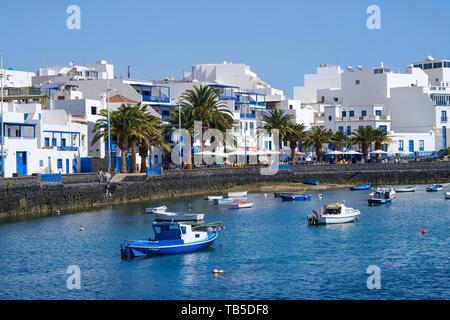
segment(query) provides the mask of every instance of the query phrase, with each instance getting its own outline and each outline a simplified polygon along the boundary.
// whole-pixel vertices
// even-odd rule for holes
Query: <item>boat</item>
[[[369,190],[371,189],[371,184],[363,184],[359,185],[353,186],[349,189],[352,191],[356,191]]]
[[[250,202],[242,201],[240,202],[234,202],[229,205],[230,209],[239,209],[252,208],[254,205],[254,203]]]
[[[209,201],[213,201],[223,199],[223,196],[208,196],[207,199]]]
[[[417,186],[407,186],[405,187],[397,188],[394,190],[398,193],[400,193],[415,192],[417,190]]]
[[[426,189],[427,192],[437,192],[442,190],[443,189],[443,185],[439,184],[431,184],[433,185],[429,185]]]
[[[283,193],[281,192],[275,192],[274,195],[275,198],[280,198]]]
[[[396,191],[390,186],[386,187],[379,187],[375,189],[374,190],[373,192],[368,195],[371,197],[373,197],[377,192],[380,193],[388,193],[391,200],[392,199],[396,198]]]
[[[244,192],[230,192],[227,194],[227,198],[246,198],[248,196],[248,192],[246,191],[242,191]]]
[[[173,222],[154,222],[152,226],[154,233],[154,237],[149,239],[125,241],[121,246],[121,255],[123,259],[146,256],[169,254],[173,254],[191,252],[203,249],[212,245],[219,235],[219,231],[225,229],[221,223],[206,224],[195,226]]]
[[[319,185],[320,183],[320,181],[316,179],[305,179],[304,181],[303,179],[303,184],[312,185]]]
[[[149,214],[162,212],[166,212],[168,208],[166,207],[168,206],[159,206],[161,207],[147,208],[145,210],[147,214]]]
[[[234,202],[234,199],[230,198],[226,198],[224,199],[216,199],[214,200],[214,204],[219,205],[229,204]]]
[[[162,221],[195,221],[195,222],[204,220],[204,214],[188,213],[182,213],[162,212],[155,212],[155,220]]]
[[[445,197],[445,199],[449,200],[450,198],[450,192],[446,192]]]
[[[311,200],[312,196],[308,194],[282,194],[281,197],[282,201],[302,201]]]
[[[387,190],[381,190],[379,189],[370,195],[369,201],[368,199],[369,205],[387,204],[392,203],[393,198],[392,193],[391,193]]]
[[[361,213],[359,210],[347,207],[346,207],[344,203],[331,203],[326,205],[318,212],[314,211],[307,219],[308,225],[312,226],[316,225],[325,224],[337,224],[348,223],[356,221]]]

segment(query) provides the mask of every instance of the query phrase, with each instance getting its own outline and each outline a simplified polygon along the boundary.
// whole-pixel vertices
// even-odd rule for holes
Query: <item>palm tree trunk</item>
[[[137,173],[136,154],[136,141],[133,139],[131,143],[131,173]]]
[[[127,173],[127,169],[126,154],[127,152],[126,147],[127,146],[123,145],[121,147],[121,167],[120,172],[123,173]]]
[[[321,163],[321,146],[317,145],[316,146],[316,152],[317,162],[320,163]]]
[[[147,145],[140,145],[139,151],[140,150],[139,154],[141,158],[141,167],[140,172],[142,173],[146,173],[147,169],[147,163],[148,153],[149,149]]]
[[[295,159],[296,147],[292,147],[291,145],[291,163],[294,167],[295,163]]]
[[[337,154],[333,157],[335,157],[335,164],[337,164],[339,160],[339,156]],[[338,151],[339,150],[339,146],[335,145],[334,146],[334,151]]]

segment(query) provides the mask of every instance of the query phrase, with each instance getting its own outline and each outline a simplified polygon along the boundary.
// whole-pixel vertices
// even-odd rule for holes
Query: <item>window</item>
[[[351,126],[347,126],[347,128],[346,135],[349,136],[351,135],[352,129],[351,131]]]
[[[338,130],[341,132],[344,132],[344,127],[343,126],[339,126]]]
[[[39,165],[41,168],[44,167],[44,161],[43,160],[39,160]]]
[[[404,151],[404,141],[403,140],[399,140],[399,151]]]
[[[64,137],[61,141],[61,147],[66,147],[66,140]]]
[[[52,138],[52,146],[56,146],[57,144],[57,139],[56,138]]]
[[[356,85],[360,85],[360,80],[356,80],[355,83]]]
[[[338,97],[334,97],[334,102],[338,102],[339,101]]]
[[[44,142],[45,147],[49,147],[50,145],[50,138],[46,138],[45,137]]]
[[[447,111],[443,110],[442,112],[441,110],[441,122],[447,122]]]
[[[361,112],[361,116],[364,117],[368,116],[367,115],[367,111],[366,110],[362,110]]]
[[[63,167],[63,163],[62,159],[57,159],[57,167],[58,169],[62,169]]]
[[[156,155],[154,157],[154,162],[156,165],[159,161],[159,157],[160,156]]]
[[[384,132],[386,133],[387,131],[387,126],[385,125],[380,125],[378,128]]]
[[[359,129],[363,129],[365,127],[361,125],[360,124]]]
[[[414,147],[414,140],[409,140],[409,151],[411,152],[415,152]]]
[[[58,100],[60,101],[65,100],[65,97],[63,96],[58,96]]]
[[[97,115],[97,107],[95,106],[91,106],[91,114],[93,115]]]
[[[420,140],[419,143],[419,151],[425,151],[424,140]]]
[[[354,111],[349,111],[349,117],[354,117]]]
[[[272,149],[272,141],[269,141],[269,146],[268,150],[271,151]]]
[[[342,116],[343,118],[347,116],[347,115],[346,111],[342,111]]]
[[[328,119],[330,121],[332,121],[332,116],[329,116]]]
[[[381,116],[382,115],[382,111],[380,110],[375,110],[375,115],[377,116]]]

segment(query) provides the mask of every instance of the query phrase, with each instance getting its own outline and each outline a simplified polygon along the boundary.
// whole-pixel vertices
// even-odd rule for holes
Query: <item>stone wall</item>
[[[62,211],[92,208],[124,203],[155,199],[174,198],[184,196],[220,193],[234,187],[242,185],[301,182],[305,179],[313,178],[318,179],[325,184],[341,184],[345,185],[371,182],[373,184],[426,184],[436,182],[450,182],[450,162],[435,162],[431,163],[383,164],[348,165],[336,166],[300,166],[290,171],[282,171],[275,175],[260,175],[260,168],[222,169],[167,171],[160,176],[127,175],[111,184],[112,198],[105,197],[106,185],[99,183],[97,174],[80,174],[68,176],[63,176],[63,182],[59,184],[41,185],[38,177],[31,177],[4,179],[0,179],[0,216],[44,214]]]

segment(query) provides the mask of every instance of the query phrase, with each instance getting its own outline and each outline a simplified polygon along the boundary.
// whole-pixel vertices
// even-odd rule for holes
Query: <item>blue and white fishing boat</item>
[[[168,254],[174,254],[191,252],[203,249],[212,245],[219,235],[218,231],[225,229],[221,223],[216,223],[193,226],[185,224],[170,222],[156,222],[152,225],[154,233],[154,237],[149,239],[125,241],[121,246],[121,255],[124,259],[137,257]]]
[[[303,184],[312,185],[319,185],[320,183],[321,182],[317,179],[305,179],[304,181],[303,179]]]
[[[234,202],[235,200],[232,198],[225,198],[223,199],[215,199],[214,202],[215,205],[221,205],[230,204]]]
[[[392,203],[393,197],[391,193],[389,191],[377,189],[375,192],[371,193],[370,197],[368,200],[369,205],[377,205],[388,204]]]
[[[356,191],[369,190],[371,189],[371,184],[363,184],[359,185],[353,186],[349,189],[352,191]]]
[[[444,186],[441,184],[433,184],[429,186],[426,189],[427,192],[437,192],[442,191]]]
[[[305,201],[313,199],[311,198],[313,197],[309,194],[281,194],[280,196],[283,202],[284,201]]]

